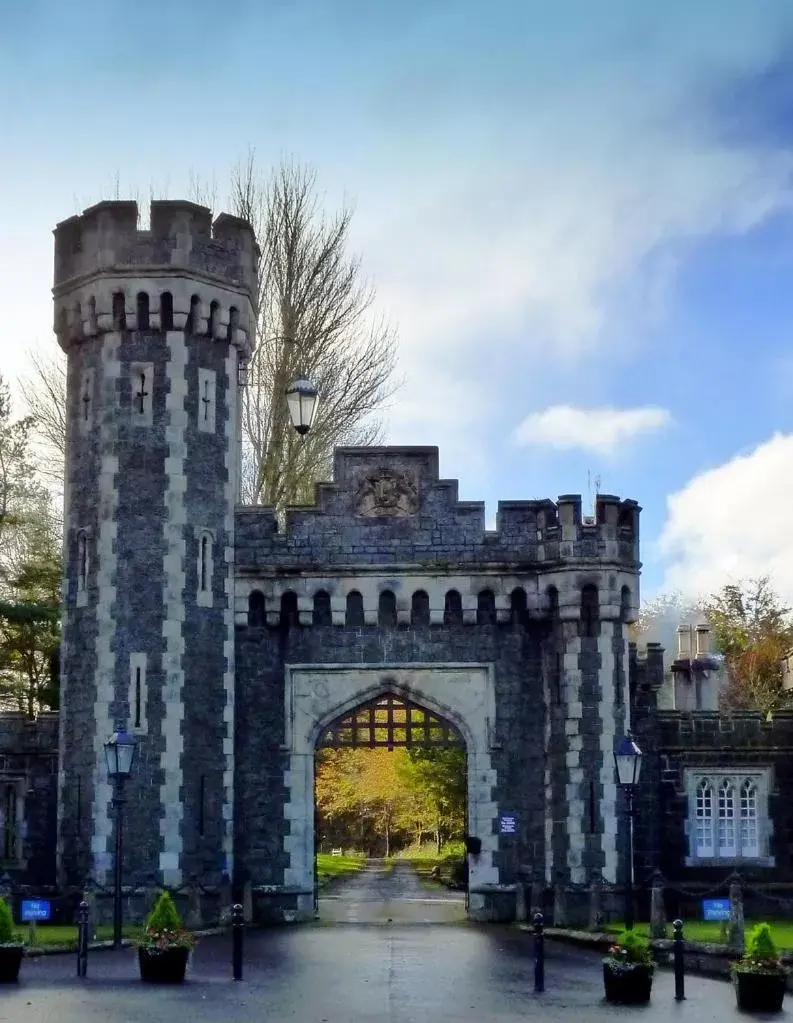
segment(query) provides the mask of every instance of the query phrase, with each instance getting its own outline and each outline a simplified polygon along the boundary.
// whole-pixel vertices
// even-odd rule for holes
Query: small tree
[[[17,940],[12,913],[7,901],[2,897],[0,897],[0,946],[7,945],[14,945],[19,943]]]
[[[724,707],[736,710],[756,710],[767,715],[790,704],[790,695],[784,688],[784,661],[793,649],[793,623],[790,610],[781,604],[767,577],[741,583],[727,585],[705,603],[704,610],[713,630],[717,646],[725,660],[727,680],[721,695]]]
[[[779,959],[779,953],[771,934],[770,926],[766,923],[759,923],[754,927],[749,936],[745,952],[740,961],[732,966],[734,971],[741,972],[764,973],[778,974],[785,971]]]
[[[171,894],[167,891],[163,891],[159,896],[146,922],[146,930],[160,932],[177,931],[183,928],[183,923],[174,903]]]

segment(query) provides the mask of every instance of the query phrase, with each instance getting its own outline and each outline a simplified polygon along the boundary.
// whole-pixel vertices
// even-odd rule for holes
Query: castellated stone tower
[[[58,857],[61,884],[107,879],[112,862],[112,793],[104,765],[103,743],[116,727],[124,726],[138,738],[138,762],[126,789],[124,872],[127,882],[178,884],[188,876],[212,885],[232,870],[233,844],[234,607],[233,582],[234,510],[238,487],[238,365],[249,356],[254,317],[257,247],[250,224],[223,213],[212,223],[210,210],[187,202],[158,201],[151,204],[150,231],[139,231],[136,202],[103,202],[58,225],[55,231],[55,332],[68,356],[64,598]]]

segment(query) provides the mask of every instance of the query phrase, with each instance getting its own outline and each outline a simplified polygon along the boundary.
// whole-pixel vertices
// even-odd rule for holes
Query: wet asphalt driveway
[[[298,1021],[302,1023],[425,1023],[473,1023],[535,1020],[594,1021],[623,1018],[650,1023],[673,1020],[701,1023],[738,1018],[731,989],[724,981],[688,977],[687,1001],[674,1003],[672,973],[657,971],[650,1007],[635,1009],[605,1006],[598,955],[549,943],[545,994],[533,994],[532,936],[511,927],[486,927],[465,923],[427,923],[398,917],[423,913],[425,903],[409,902],[427,891],[406,878],[403,888],[405,906],[397,906],[400,873],[388,880],[374,868],[366,885],[361,877],[347,883],[360,919],[270,929],[246,935],[244,980],[236,984],[230,978],[230,939],[225,936],[203,939],[194,954],[186,984],[175,988],[153,988],[140,983],[133,951],[91,953],[87,979],[75,979],[73,955],[26,959],[20,985],[0,990],[0,1023],[140,1023]],[[371,917],[384,892],[389,894],[393,922],[375,925]],[[338,915],[346,900],[334,898]],[[456,909],[460,900],[441,899]]]
[[[425,885],[405,861],[370,860],[363,870],[336,883],[320,898],[319,911],[320,921],[328,923],[390,923],[414,924],[463,922],[466,918],[464,893],[450,891],[441,887]]]

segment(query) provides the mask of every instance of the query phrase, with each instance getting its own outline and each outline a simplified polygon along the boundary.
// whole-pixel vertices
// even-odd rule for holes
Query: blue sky
[[[285,155],[314,164],[329,207],[345,196],[356,201],[353,242],[378,290],[378,307],[400,327],[400,370],[406,381],[388,415],[390,441],[439,444],[443,474],[460,477],[462,497],[486,500],[492,522],[497,500],[588,491],[588,479],[643,504],[644,594],[671,587],[698,593],[731,578],[771,572],[781,592],[793,600],[793,327],[793,6],[777,0],[675,2],[494,0],[485,6],[468,0],[261,2],[75,0],[71,5],[34,0],[5,13],[0,49],[0,225],[0,296],[10,337],[0,368],[12,381],[25,367],[25,349],[55,345],[50,332],[51,230],[55,223],[103,197],[138,195],[186,196],[192,177],[215,183],[222,206],[230,170],[252,145],[263,168]]]

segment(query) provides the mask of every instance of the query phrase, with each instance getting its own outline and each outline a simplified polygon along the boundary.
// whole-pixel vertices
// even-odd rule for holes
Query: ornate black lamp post
[[[124,730],[117,730],[104,744],[108,775],[114,785],[113,805],[115,812],[114,906],[113,920],[114,924],[114,947],[120,947],[122,939],[122,871],[123,849],[123,806],[124,802],[123,789],[125,781],[129,778],[134,760],[136,745],[134,737]]]
[[[628,732],[620,741],[614,752],[614,759],[618,783],[625,795],[628,826],[628,834],[625,909],[625,929],[631,929],[634,923],[633,914],[633,832],[634,794],[639,781],[642,758],[642,752]]]
[[[285,393],[291,421],[295,430],[302,436],[308,433],[311,427],[317,407],[318,392],[311,382],[304,376],[299,376],[287,388]]]

